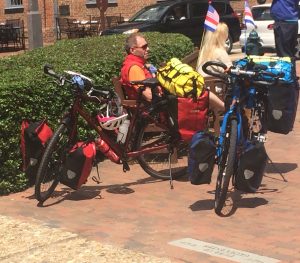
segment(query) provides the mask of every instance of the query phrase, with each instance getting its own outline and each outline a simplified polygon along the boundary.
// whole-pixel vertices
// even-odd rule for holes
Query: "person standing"
[[[295,56],[296,50],[298,30],[298,4],[299,0],[273,0],[270,11],[271,15],[275,22],[274,25],[274,32],[276,51],[278,56],[282,57],[286,56],[293,57]]]

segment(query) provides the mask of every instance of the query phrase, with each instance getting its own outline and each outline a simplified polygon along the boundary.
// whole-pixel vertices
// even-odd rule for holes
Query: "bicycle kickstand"
[[[288,182],[284,176],[280,170],[279,172],[279,170],[275,165],[267,153],[267,157],[269,161],[275,170],[279,173],[282,178],[284,182]]]
[[[170,189],[174,189],[173,182],[172,174],[171,165],[171,156],[173,153],[173,148],[170,148],[169,151],[169,155],[168,160],[169,164],[169,168],[170,184]]]

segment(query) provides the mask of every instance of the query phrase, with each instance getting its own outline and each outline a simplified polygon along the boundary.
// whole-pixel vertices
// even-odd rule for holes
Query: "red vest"
[[[136,65],[143,69],[143,70],[145,74],[146,78],[151,78],[152,76],[148,69],[145,66],[145,61],[144,59],[131,54],[130,54],[128,55],[127,55],[123,63],[123,65],[121,71],[121,80],[122,84],[125,89],[126,94],[128,97],[128,99],[137,99],[137,92],[135,88],[130,84],[129,77],[129,72],[130,68],[134,65]]]

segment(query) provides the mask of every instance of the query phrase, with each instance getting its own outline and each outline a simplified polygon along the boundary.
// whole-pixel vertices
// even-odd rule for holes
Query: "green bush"
[[[43,74],[43,65],[47,63],[53,65],[56,71],[70,70],[77,71],[93,79],[97,85],[111,87],[111,77],[119,75],[122,62],[125,54],[123,48],[126,35],[115,35],[113,36],[88,38],[73,40],[61,40],[54,45],[29,51],[21,55],[0,59],[0,66],[1,77],[0,86],[0,194],[6,194],[23,190],[27,187],[27,178],[21,170],[20,135],[20,128],[22,119],[31,119],[36,120],[47,118],[54,128],[62,112],[69,103],[68,98],[69,94],[65,87],[58,87],[54,84],[52,79]],[[153,33],[144,33],[149,43],[151,56],[149,61],[157,66],[162,62],[174,57],[182,58],[193,51],[193,45],[189,39],[181,35]]]

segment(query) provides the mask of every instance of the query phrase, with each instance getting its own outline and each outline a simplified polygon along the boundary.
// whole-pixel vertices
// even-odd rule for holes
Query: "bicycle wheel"
[[[215,213],[220,215],[225,202],[226,201],[228,188],[231,176],[233,175],[235,167],[236,152],[237,138],[237,120],[234,119],[230,121],[230,126],[227,131],[224,139],[224,145],[222,150],[222,154],[220,158],[218,175],[217,178],[215,196]]]
[[[35,194],[36,198],[39,202],[43,202],[47,200],[51,195],[54,191],[59,182],[60,178],[60,174],[62,167],[69,145],[69,141],[68,137],[67,128],[65,124],[61,124],[51,138],[47,147],[42,157],[41,162],[38,169],[37,174],[35,185]]]
[[[167,145],[166,148],[159,150],[154,151],[140,155],[137,159],[140,165],[146,173],[155,178],[162,179],[170,179],[169,162],[169,150]],[[152,145],[158,145],[163,144],[170,145],[172,138],[169,130],[164,130],[158,127],[153,124],[143,125],[140,130],[138,136],[136,149],[140,150],[144,148],[148,148]],[[187,164],[188,144],[178,140],[178,143],[172,143],[173,152],[171,156],[171,164],[172,178],[176,179],[186,174]]]

